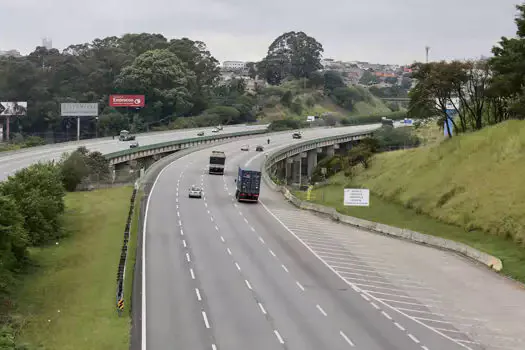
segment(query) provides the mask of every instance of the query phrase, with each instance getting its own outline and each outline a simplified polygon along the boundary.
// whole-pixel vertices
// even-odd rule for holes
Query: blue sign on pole
[[[444,124],[444,136],[447,137],[449,136],[447,127],[447,123],[448,123],[448,127],[450,131],[450,135],[453,135],[453,130],[454,132],[452,119],[457,110],[453,109],[447,109],[446,114],[447,112],[447,118]]]

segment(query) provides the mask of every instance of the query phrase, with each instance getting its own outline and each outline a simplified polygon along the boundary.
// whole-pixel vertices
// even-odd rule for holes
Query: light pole
[[[96,133],[96,138],[98,138],[98,122],[99,118],[98,116],[94,119],[96,119],[95,131]]]
[[[425,47],[426,55],[426,64],[427,62],[428,64],[429,56],[430,47],[428,46]]]

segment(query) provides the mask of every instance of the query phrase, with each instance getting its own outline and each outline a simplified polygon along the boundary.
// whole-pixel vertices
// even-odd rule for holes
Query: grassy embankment
[[[88,192],[68,193],[66,199],[65,229],[71,234],[59,244],[61,245],[32,250],[31,256],[37,267],[25,277],[17,294],[18,316],[24,320],[25,326],[21,329],[19,337],[21,341],[43,349],[63,350],[120,349],[128,349],[130,321],[129,313],[132,273],[135,255],[139,196],[137,198],[133,228],[130,244],[126,274],[126,310],[119,319],[115,308],[116,274],[123,237],[123,232],[128,211],[132,188],[128,186],[124,187]]]
[[[525,121],[512,121],[440,142],[435,142],[440,138],[430,135],[429,146],[416,149],[378,154],[368,170],[360,169],[351,182],[341,174],[332,177],[330,185],[315,190],[313,201],[335,207],[341,212],[353,216],[446,238],[465,243],[502,259],[504,268],[503,273],[525,283],[525,200],[525,188],[523,175],[525,171]],[[371,206],[367,208],[352,208],[343,206],[343,187],[360,186],[371,190]]]
[[[259,95],[263,109],[258,118],[262,122],[271,122],[275,120],[288,119],[295,119],[304,120],[305,116],[310,115],[321,115],[324,113],[330,113],[339,117],[343,117],[363,115],[369,115],[392,112],[382,100],[374,96],[366,89],[359,87],[352,87],[356,92],[365,98],[368,102],[362,101],[355,103],[354,107],[352,111],[347,110],[339,106],[326,96],[322,89],[304,89],[300,81],[288,81],[277,87],[270,87],[262,91]],[[284,106],[280,100],[282,95],[286,91],[292,91],[293,100],[300,108],[292,108]]]

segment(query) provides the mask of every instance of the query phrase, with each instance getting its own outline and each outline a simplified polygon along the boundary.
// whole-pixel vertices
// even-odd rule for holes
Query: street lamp
[[[96,119],[96,127],[95,125],[96,138],[98,138],[98,122],[99,118],[98,116],[94,119]]]

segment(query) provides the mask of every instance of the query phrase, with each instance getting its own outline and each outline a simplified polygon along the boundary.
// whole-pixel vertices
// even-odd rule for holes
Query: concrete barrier
[[[341,214],[334,208],[305,201],[303,201],[295,196],[285,187],[275,184],[268,174],[265,164],[263,164],[263,179],[268,186],[274,191],[283,193],[284,197],[293,204],[300,209],[309,210],[327,215],[334,220],[356,227],[362,228],[373,232],[408,240],[413,242],[451,251],[455,252],[481,263],[496,271],[501,271],[503,267],[502,261],[498,258],[485,253],[471,247],[465,244],[434,236],[370,221]]]

